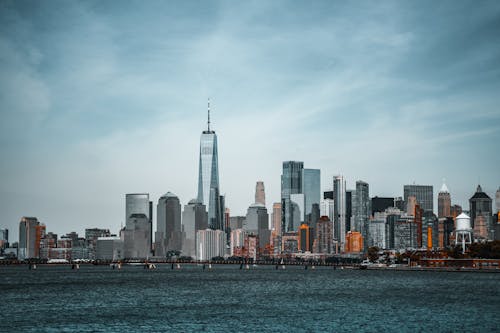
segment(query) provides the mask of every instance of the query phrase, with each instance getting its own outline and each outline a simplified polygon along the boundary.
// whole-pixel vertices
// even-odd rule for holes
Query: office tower
[[[302,169],[302,174],[301,179],[302,183],[301,188],[305,198],[304,217],[303,221],[308,222],[312,221],[311,216],[314,203],[319,205],[321,199],[320,176],[320,169]]]
[[[419,203],[421,207],[424,211],[428,211],[433,212],[433,186],[429,185],[404,185],[404,199],[406,203],[409,196],[415,196],[417,203]]]
[[[36,217],[22,217],[19,226],[19,233],[18,254],[18,258],[21,260],[33,258],[36,258],[38,254],[39,242],[37,244],[37,238],[39,238],[37,227],[41,224]]]
[[[313,228],[315,228],[318,221],[321,215],[320,214],[320,208],[319,203],[314,203],[312,206],[311,213],[309,214],[310,216],[309,222],[308,224]]]
[[[302,178],[303,162],[291,161],[286,161],[282,165],[283,169],[281,177],[281,195],[282,217],[282,233],[295,231],[300,226],[300,220],[294,220],[294,210],[292,206],[291,197],[292,194],[298,194],[302,193]],[[296,212],[295,216],[297,216]]]
[[[130,226],[129,225],[130,216],[133,214],[143,214],[149,219],[151,218],[150,213],[150,208],[149,193],[133,193],[131,194],[126,194],[126,203],[125,210],[126,208],[125,217],[126,227]]]
[[[227,206],[224,211],[224,230],[228,230],[229,233],[230,231],[230,210]],[[225,202],[225,198],[224,196],[224,200]]]
[[[210,129],[210,102],[208,105],[208,123],[207,130],[203,131],[201,135],[200,142],[199,168],[198,191],[197,200],[205,205],[208,209],[208,223],[210,228],[224,230],[223,215],[224,210],[221,210],[219,182],[218,161],[218,154],[217,137],[215,131]]]
[[[345,243],[346,227],[346,183],[345,178],[341,175],[334,177],[333,187],[334,197],[334,209],[335,213],[334,222],[334,239],[340,242],[342,249]]]
[[[250,235],[255,235],[259,237],[259,243],[261,247],[264,247],[270,243],[270,231],[268,227],[269,225],[269,219],[267,210],[265,206],[259,203],[255,203],[248,208],[244,226],[243,229]]]
[[[312,252],[312,248],[314,239],[314,233],[313,235],[314,230],[308,225],[307,224],[303,224],[299,227],[298,236],[298,250],[301,252]]]
[[[305,218],[305,195],[301,193],[297,193],[299,194],[291,194],[290,197],[290,204],[291,214],[294,225],[299,225],[305,222],[304,220]]]
[[[376,196],[372,198],[371,199],[371,215],[374,216],[376,212],[383,213],[387,208],[394,207],[394,199],[396,198],[390,197],[380,197]]]
[[[126,227],[121,230],[120,237],[123,242],[123,257],[129,259],[145,259],[151,256],[152,241],[151,236],[151,226],[150,221],[147,215],[142,213],[132,213],[128,218]],[[149,210],[149,200],[148,203],[148,212]]]
[[[97,238],[102,237],[110,237],[111,235],[109,229],[92,228],[88,228],[86,229],[85,230],[85,241],[86,241],[89,253],[89,259],[96,259]],[[55,235],[55,239],[57,243],[57,235]]]
[[[271,216],[272,222],[272,228],[274,232],[275,230],[276,235],[281,235],[281,212],[282,206],[281,208],[281,203],[274,203],[273,205],[272,218]]]
[[[439,243],[439,222],[437,217],[434,213],[430,212],[423,212],[422,223],[422,239],[421,244],[418,244],[420,247],[425,248],[429,246],[434,247],[438,247]],[[431,239],[428,238],[430,235]]]
[[[380,249],[387,249],[386,240],[386,220],[388,215],[385,211],[383,212],[375,212],[373,219],[369,221],[368,226],[368,231],[369,237],[366,241],[366,248],[372,247],[376,247]]]
[[[329,254],[334,253],[333,236],[333,222],[326,216],[321,216],[318,222],[317,221],[315,232],[316,234],[315,251],[313,252],[318,253]]]
[[[442,218],[451,216],[451,197],[448,189],[445,183],[444,182],[438,194],[438,218]]]
[[[168,251],[182,251],[181,207],[178,197],[169,191],[158,200],[157,211],[157,230],[155,236],[155,256],[166,256]]]
[[[406,205],[406,213],[409,215],[414,215],[415,213],[415,208],[417,204],[417,201],[415,196],[409,196],[406,200],[407,204]]]
[[[329,198],[322,200],[320,208],[320,216],[327,216],[332,223],[333,223],[334,219],[334,200],[332,199],[327,199]]]
[[[208,215],[206,211],[206,206],[194,199],[184,206],[184,210],[182,214],[182,229],[184,237],[182,244],[182,252],[184,256],[189,256],[194,258],[196,255],[196,232],[199,230],[204,230],[208,228]]]
[[[394,225],[394,249],[402,250],[403,249],[413,249],[417,248],[417,226],[414,222],[414,217],[406,215],[407,216],[400,216],[396,221]]]
[[[333,200],[334,199],[334,195],[333,193],[335,192],[331,191],[327,191],[323,192],[323,199],[331,199]]]
[[[149,199],[149,193],[132,193],[130,194],[126,194],[125,215],[125,227],[120,232],[120,236],[123,242],[123,252],[122,254],[124,258],[145,258],[149,257],[151,253],[152,243],[152,203]]]
[[[204,229],[206,230],[198,230],[196,234],[196,256],[197,260],[202,261],[208,261],[215,257],[225,257],[226,241],[226,234],[221,230]]]
[[[424,214],[427,213],[431,213],[432,215],[432,212],[426,212],[421,208],[419,204],[416,204],[414,208],[414,213],[412,214],[407,214],[408,216],[412,216],[414,217],[414,221],[416,233],[416,247],[422,247],[424,243],[423,242],[423,232]]]
[[[231,230],[242,229],[245,223],[245,216],[231,216],[230,219],[230,228]]]
[[[470,210],[470,221],[473,229],[475,229],[476,222],[486,225],[484,227],[489,230],[491,227],[492,205],[492,200],[482,189],[478,184],[476,192],[469,200]]]
[[[496,208],[496,213],[499,213],[500,211],[500,186],[499,188],[496,192],[495,204]]]
[[[354,231],[350,231],[346,234],[345,241],[345,252],[348,253],[358,253],[363,251],[364,245],[364,241],[362,236],[361,233]]]
[[[367,239],[367,225],[370,214],[370,206],[369,187],[368,183],[361,181],[356,181],[356,192],[355,199],[352,206],[352,214],[354,218],[354,226],[351,226],[351,230],[360,232],[365,240],[366,243]]]
[[[354,221],[353,220],[353,200],[355,200],[355,196],[356,194],[355,190],[346,190],[345,200],[346,202],[346,219],[345,217],[346,223],[346,227],[345,231],[351,231],[353,228]]]
[[[255,203],[259,203],[265,206],[266,205],[265,200],[265,190],[263,181],[257,181],[256,185],[255,194]]]
[[[242,253],[246,236],[248,235],[246,231],[242,229],[235,229],[231,231],[230,240],[230,255],[233,256],[242,256],[243,253]]]

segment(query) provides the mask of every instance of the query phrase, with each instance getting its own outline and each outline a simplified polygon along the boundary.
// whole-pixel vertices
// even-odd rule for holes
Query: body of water
[[[331,267],[319,267],[315,270],[289,266],[284,270],[275,270],[275,266],[261,266],[241,271],[238,265],[215,265],[211,271],[196,265],[183,265],[180,270],[171,270],[171,265],[161,265],[155,270],[145,270],[139,266],[123,266],[123,270],[113,270],[107,266],[82,265],[81,270],[71,270],[69,266],[42,266],[35,270],[28,270],[27,266],[0,266],[0,332],[178,332],[195,331],[218,332],[335,332],[345,331],[366,332],[450,332],[454,331],[473,332],[489,332],[500,331],[500,273],[494,273],[383,271],[339,269],[335,270]]]

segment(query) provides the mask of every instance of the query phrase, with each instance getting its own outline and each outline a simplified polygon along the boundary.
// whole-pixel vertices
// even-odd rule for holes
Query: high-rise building
[[[270,243],[269,219],[266,207],[263,204],[255,203],[248,208],[244,228],[243,228],[249,235],[255,235],[259,237],[259,245],[264,247]]]
[[[230,242],[230,255],[233,256],[241,256],[243,251],[245,239],[247,235],[246,231],[242,229],[235,229],[231,231]]]
[[[96,259],[101,260],[108,260],[115,261],[124,259],[123,252],[123,247],[124,245],[122,240],[118,237],[98,237],[96,244]]]
[[[272,228],[274,232],[278,235],[281,235],[281,203],[274,203],[273,205],[272,218],[271,216],[272,222]]]
[[[312,252],[313,243],[314,237],[314,233],[313,235],[314,230],[308,225],[307,224],[303,224],[299,227],[298,236],[298,250],[301,252]]]
[[[376,212],[383,213],[387,208],[394,207],[394,198],[392,197],[380,197],[376,196],[372,198],[371,199],[371,213],[372,217]]]
[[[311,216],[314,204],[319,204],[321,199],[320,176],[320,169],[302,169],[302,175],[301,179],[302,183],[302,192],[304,195],[305,202],[304,213],[304,222],[311,222],[312,220]]]
[[[19,226],[19,233],[18,254],[18,258],[21,260],[35,258],[37,257],[39,246],[39,241],[37,244],[37,238],[39,238],[37,227],[41,224],[36,217],[22,217]]]
[[[332,223],[333,223],[335,214],[334,211],[334,200],[332,199],[327,199],[329,198],[322,200],[321,204],[320,205],[320,216],[327,216]],[[332,232],[333,230],[333,225],[332,227]],[[333,233],[332,236],[333,238]]]
[[[334,209],[335,213],[334,224],[334,239],[340,243],[342,250],[345,243],[346,229],[346,182],[344,176],[340,175],[334,177],[333,185],[334,199]]]
[[[316,225],[315,234],[316,232],[315,251],[313,252],[320,253],[329,254],[334,253],[333,236],[333,222],[326,216],[321,216],[319,220]]]
[[[492,200],[482,189],[480,185],[478,185],[475,194],[469,199],[470,209],[470,219],[473,230],[475,227],[476,221],[481,221],[489,231],[491,227],[492,207]]]
[[[445,183],[444,182],[438,194],[438,218],[443,218],[452,216],[451,215],[451,197],[448,189]]]
[[[218,152],[217,137],[215,131],[210,129],[210,102],[208,105],[208,125],[207,130],[203,131],[201,135],[200,142],[199,170],[198,187],[198,193],[197,200],[205,205],[208,209],[208,223],[210,228],[213,229],[224,230],[223,214],[224,210],[222,209],[219,185],[218,156]]]
[[[323,192],[323,199],[332,199],[333,201],[334,197],[334,192],[332,191],[327,191]]]
[[[126,227],[121,230],[120,237],[123,242],[123,257],[130,259],[145,259],[151,256],[152,241],[151,236],[151,226],[150,221],[147,215],[142,213],[137,214],[133,213],[128,218]]]
[[[206,230],[198,230],[196,234],[196,256],[197,260],[202,261],[208,261],[215,257],[225,257],[226,241],[226,234],[221,230],[204,229]]]
[[[184,210],[182,214],[182,229],[184,237],[182,245],[182,252],[184,256],[190,256],[194,258],[196,255],[196,232],[199,230],[204,230],[208,228],[208,217],[205,205],[194,199],[184,206]]]
[[[373,219],[369,221],[368,226],[368,231],[369,237],[366,241],[366,248],[373,247],[377,247],[380,249],[387,249],[386,238],[386,224],[387,214],[384,210],[384,212],[375,212]]]
[[[356,181],[356,192],[355,199],[353,205],[352,214],[354,218],[354,226],[351,226],[351,231],[356,231],[360,232],[365,240],[365,244],[367,241],[367,225],[371,210],[370,207],[369,186],[368,183],[361,181]]]
[[[408,196],[406,200],[406,213],[409,215],[414,215],[415,213],[415,208],[417,204],[417,200],[415,196],[411,195],[412,196]]]
[[[166,256],[168,251],[182,251],[182,238],[181,215],[181,207],[179,199],[175,194],[169,192],[158,199],[157,212],[157,230],[155,236],[155,256]]]
[[[231,230],[242,229],[245,223],[245,216],[231,216],[230,219],[230,228]]]
[[[345,232],[353,230],[354,221],[353,220],[353,203],[355,199],[356,191],[354,190],[346,190],[345,198],[346,206],[346,219],[345,217],[346,223],[346,227]]]
[[[259,203],[265,206],[266,205],[265,200],[265,190],[263,181],[257,181],[256,185],[255,194],[255,203]]]
[[[433,212],[433,185],[404,185],[404,199],[406,203],[409,196],[415,196],[417,203],[419,203],[421,207],[424,211],[428,211]]]
[[[363,251],[364,246],[363,241],[364,241],[362,236],[361,233],[354,231],[350,231],[346,234],[345,241],[345,252],[348,253],[358,253]]]
[[[86,241],[89,252],[89,259],[96,259],[96,255],[97,239],[100,237],[110,237],[111,235],[109,229],[91,228],[87,228],[89,229],[85,229],[85,241]],[[57,243],[57,235],[55,235],[55,240]]]
[[[291,201],[291,194],[302,194],[302,178],[303,162],[291,161],[285,161],[283,164],[283,169],[281,177],[281,195],[282,217],[282,234],[286,232],[292,232],[297,230],[300,224],[301,220],[296,220],[297,212],[294,213],[294,206]]]
[[[126,225],[128,225],[131,214],[144,214],[148,219],[150,218],[149,197],[149,193],[132,193],[130,194],[126,194],[125,219]]]

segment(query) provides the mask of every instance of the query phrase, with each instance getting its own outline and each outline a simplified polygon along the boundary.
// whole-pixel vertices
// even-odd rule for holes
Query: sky
[[[17,240],[20,217],[35,216],[51,231],[60,234],[92,227],[108,228],[116,234],[125,219],[125,193],[147,192],[154,203],[168,190],[179,196],[182,206],[197,195],[199,138],[206,126],[207,98],[211,101],[211,126],[218,135],[220,186],[232,215],[245,215],[247,207],[254,202],[255,182],[264,180],[268,210],[280,199],[280,178],[283,160],[302,160],[306,168],[321,168],[322,191],[331,189],[333,175],[344,174],[348,188],[354,188],[356,180],[369,182],[371,196],[403,196],[403,184],[433,184],[437,210],[437,193],[445,177],[453,202],[466,208],[479,182],[492,199],[500,185],[500,2],[496,1],[56,1],[0,1],[0,228],[9,228],[11,242]]]

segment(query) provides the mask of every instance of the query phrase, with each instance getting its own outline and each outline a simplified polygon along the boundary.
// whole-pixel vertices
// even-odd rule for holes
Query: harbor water
[[[325,266],[307,270],[299,266],[287,266],[285,270],[274,266],[259,266],[240,269],[240,265],[215,265],[210,269],[195,265],[184,265],[178,268],[160,264],[156,270],[148,270],[140,266],[123,266],[121,270],[103,266],[82,265],[78,271],[66,265],[39,265],[36,270],[28,270],[27,266],[0,266],[0,332],[252,332],[450,332],[454,331],[473,332],[500,332],[500,273],[488,273],[404,271],[343,270]]]

